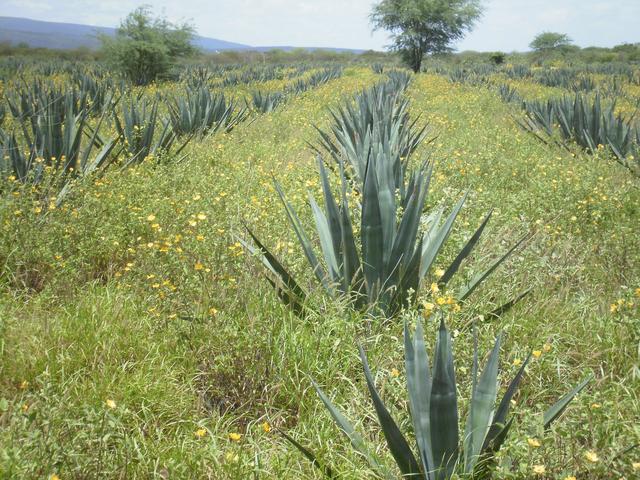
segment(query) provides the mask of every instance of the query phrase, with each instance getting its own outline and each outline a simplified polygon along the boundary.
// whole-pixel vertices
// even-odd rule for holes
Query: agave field
[[[189,66],[170,79],[147,86],[129,85],[98,64],[3,59],[0,67],[0,478],[247,478],[594,479],[640,478],[640,107],[640,69],[615,63],[596,67],[454,66],[430,62],[419,75],[392,65],[316,64]]]

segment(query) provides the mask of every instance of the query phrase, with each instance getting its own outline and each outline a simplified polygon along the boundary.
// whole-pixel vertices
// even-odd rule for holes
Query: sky
[[[370,0],[177,0],[0,0],[0,15],[101,26],[117,26],[120,20],[136,7],[145,3],[152,5],[155,13],[163,14],[171,21],[187,20],[194,24],[199,35],[256,46],[290,45],[304,47],[335,47],[382,50],[390,42],[384,32],[372,33],[368,18],[372,5],[377,2]],[[473,30],[461,41],[454,45],[459,50],[498,51],[525,51],[535,35],[543,31],[555,31],[568,34],[578,46],[609,46],[627,42],[640,42],[640,29],[637,25],[640,14],[640,0],[603,1],[599,0],[484,0],[485,12]]]

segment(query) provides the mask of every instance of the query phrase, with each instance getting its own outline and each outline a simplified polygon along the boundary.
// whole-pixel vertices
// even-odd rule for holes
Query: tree
[[[482,12],[479,0],[383,0],[374,5],[370,18],[375,30],[381,29],[389,31],[393,42],[391,49],[400,53],[403,60],[416,73],[420,71],[423,58],[426,54],[443,53],[450,51],[452,42],[462,38],[466,32],[471,29]]]
[[[174,24],[161,17],[153,18],[150,6],[141,6],[129,14],[121,23],[114,37],[103,35],[99,37],[101,41],[106,60],[136,85],[145,85],[166,74],[177,59],[193,54],[197,50],[191,45],[191,40],[195,32],[193,26],[187,23]]]
[[[495,65],[501,65],[505,62],[506,56],[506,54],[502,52],[494,52],[490,54],[489,58],[491,62]]]
[[[565,34],[550,32],[543,32],[538,34],[530,44],[530,48],[539,53],[548,53],[553,51],[557,51],[570,46],[572,44],[572,40]]]

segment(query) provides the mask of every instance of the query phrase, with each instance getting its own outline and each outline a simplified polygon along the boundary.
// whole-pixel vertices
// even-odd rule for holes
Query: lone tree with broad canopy
[[[103,52],[108,63],[136,85],[145,85],[167,74],[177,59],[194,54],[197,50],[192,46],[191,41],[195,32],[193,26],[187,23],[174,24],[161,17],[153,18],[150,6],[145,5],[137,8],[122,21],[114,36],[100,35]]]
[[[546,53],[568,47],[572,44],[572,40],[565,34],[550,32],[543,32],[538,34],[530,44],[530,48],[539,53]]]
[[[451,43],[462,38],[474,25],[483,12],[479,0],[383,0],[374,5],[370,18],[375,30],[381,29],[389,31],[393,42],[391,46],[392,50],[399,52],[404,62],[416,73],[420,71],[423,59],[426,54],[443,53],[451,51]]]

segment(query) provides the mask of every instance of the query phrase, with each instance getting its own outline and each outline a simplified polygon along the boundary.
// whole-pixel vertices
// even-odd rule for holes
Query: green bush
[[[108,63],[134,84],[139,85],[146,85],[167,74],[177,59],[193,54],[196,50],[190,43],[195,32],[193,27],[187,23],[179,25],[173,24],[162,18],[152,18],[150,8],[145,6],[138,8],[128,15],[117,30],[114,38],[104,35],[100,36],[103,46],[102,50]]]

